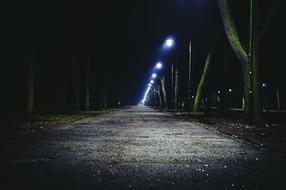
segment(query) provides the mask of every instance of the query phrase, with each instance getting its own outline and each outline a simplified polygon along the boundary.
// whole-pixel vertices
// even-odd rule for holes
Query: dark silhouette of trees
[[[253,68],[251,74],[250,65],[250,54],[247,53],[247,49],[243,47],[243,44],[247,44],[241,40],[237,31],[234,20],[232,14],[229,0],[218,0],[218,3],[226,35],[230,44],[232,48],[239,60],[240,60],[243,74],[244,84],[245,111],[246,119],[250,114],[250,108],[253,107],[253,113],[254,121],[259,121],[261,118],[261,111],[262,111],[259,72],[260,52],[261,42],[265,36],[271,25],[271,23],[275,15],[276,10],[279,5],[280,0],[276,0],[269,12],[267,18],[263,21],[260,9],[260,1],[254,0],[254,21],[253,34]],[[251,93],[253,93],[253,102],[249,101]],[[250,91],[250,86],[251,82],[253,85],[253,91],[254,92]]]

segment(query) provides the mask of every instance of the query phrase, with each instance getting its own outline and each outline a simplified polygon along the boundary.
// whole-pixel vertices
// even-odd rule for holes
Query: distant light
[[[230,89],[227,91],[232,92],[232,89]]]
[[[157,68],[155,69],[161,69],[163,65],[162,64],[161,62],[158,62],[155,67]]]
[[[152,77],[154,80],[157,76],[158,75],[154,73],[153,75],[152,73]]]
[[[219,94],[222,92],[220,90],[216,92]]]
[[[149,82],[148,87],[152,87],[152,86]]]
[[[150,83],[153,84],[154,84],[154,80],[151,80]]]
[[[194,96],[191,97],[194,98]]]
[[[263,83],[262,86],[265,87],[267,86],[266,83]]]
[[[174,40],[170,38],[168,38],[165,43],[166,46],[169,47],[173,47],[174,43]]]

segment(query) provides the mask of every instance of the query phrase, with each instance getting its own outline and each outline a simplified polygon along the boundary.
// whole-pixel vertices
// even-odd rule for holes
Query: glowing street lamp
[[[154,74],[153,72],[152,77],[154,80],[157,76],[157,74],[155,73]]]
[[[157,69],[161,69],[163,66],[161,62],[158,62],[155,67]]]
[[[263,87],[265,88],[267,86],[266,83],[263,83],[262,86]]]
[[[154,80],[152,80],[151,79],[150,84],[154,84]]]
[[[172,38],[168,38],[165,42],[165,46],[171,48],[169,47],[173,47],[174,43],[174,40]]]

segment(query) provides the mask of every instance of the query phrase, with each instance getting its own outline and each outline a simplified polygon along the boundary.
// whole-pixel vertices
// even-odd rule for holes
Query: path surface
[[[16,185],[24,189],[137,189],[190,189],[194,190],[199,189],[286,189],[283,185],[285,180],[285,165],[283,160],[276,159],[265,153],[259,151],[253,147],[237,140],[212,132],[196,124],[182,120],[167,113],[163,113],[147,107],[133,107],[123,110],[90,118],[84,119],[70,125],[49,129],[43,129],[24,131],[1,133],[1,151],[0,155],[1,189],[16,189]]]

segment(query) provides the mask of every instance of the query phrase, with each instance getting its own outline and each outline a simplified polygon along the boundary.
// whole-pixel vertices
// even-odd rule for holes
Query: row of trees
[[[243,93],[242,106],[245,111],[244,117],[255,122],[261,120],[262,104],[261,90],[262,83],[260,79],[260,74],[261,70],[259,67],[263,58],[261,47],[262,41],[270,37],[268,35],[271,30],[272,22],[276,19],[281,0],[275,0],[267,11],[261,10],[266,6],[262,6],[264,2],[254,0],[250,1],[249,8],[243,11],[250,11],[249,20],[244,22],[245,25],[249,25],[249,33],[248,38],[241,37],[237,31],[235,20],[233,17],[232,8],[229,0],[217,0],[219,10],[226,38],[232,50],[235,54],[241,66],[243,85]],[[212,58],[218,50],[216,48],[218,41],[214,40],[211,44],[212,44],[206,59],[201,77],[196,89],[192,108],[194,112],[198,112],[203,101],[206,98],[203,92],[207,85],[208,73],[210,68],[210,64],[214,64]],[[176,85],[171,84],[171,88],[175,88],[170,90],[171,94],[169,97],[175,101],[168,104],[165,86],[165,79],[163,78],[161,82],[162,94],[165,101],[164,105],[177,108],[177,87],[177,82],[173,83]],[[278,100],[280,106],[280,97]],[[217,98],[219,99],[219,95],[217,94]]]
[[[14,17],[10,18],[5,44],[6,51],[3,53],[1,67],[0,117],[7,117],[16,115],[25,116],[30,116],[34,113],[49,112],[49,113],[96,109],[123,105],[128,102],[128,97],[124,97],[120,91],[122,84],[111,75],[107,61],[101,60],[107,52],[102,52],[98,43],[98,29],[89,26],[94,17],[88,17],[88,15],[82,15],[78,7],[68,8],[64,11],[65,15],[62,15],[62,9],[56,10],[55,8],[41,7],[32,10],[31,5],[26,5],[18,11],[15,7]],[[53,10],[52,15],[49,10]]]

